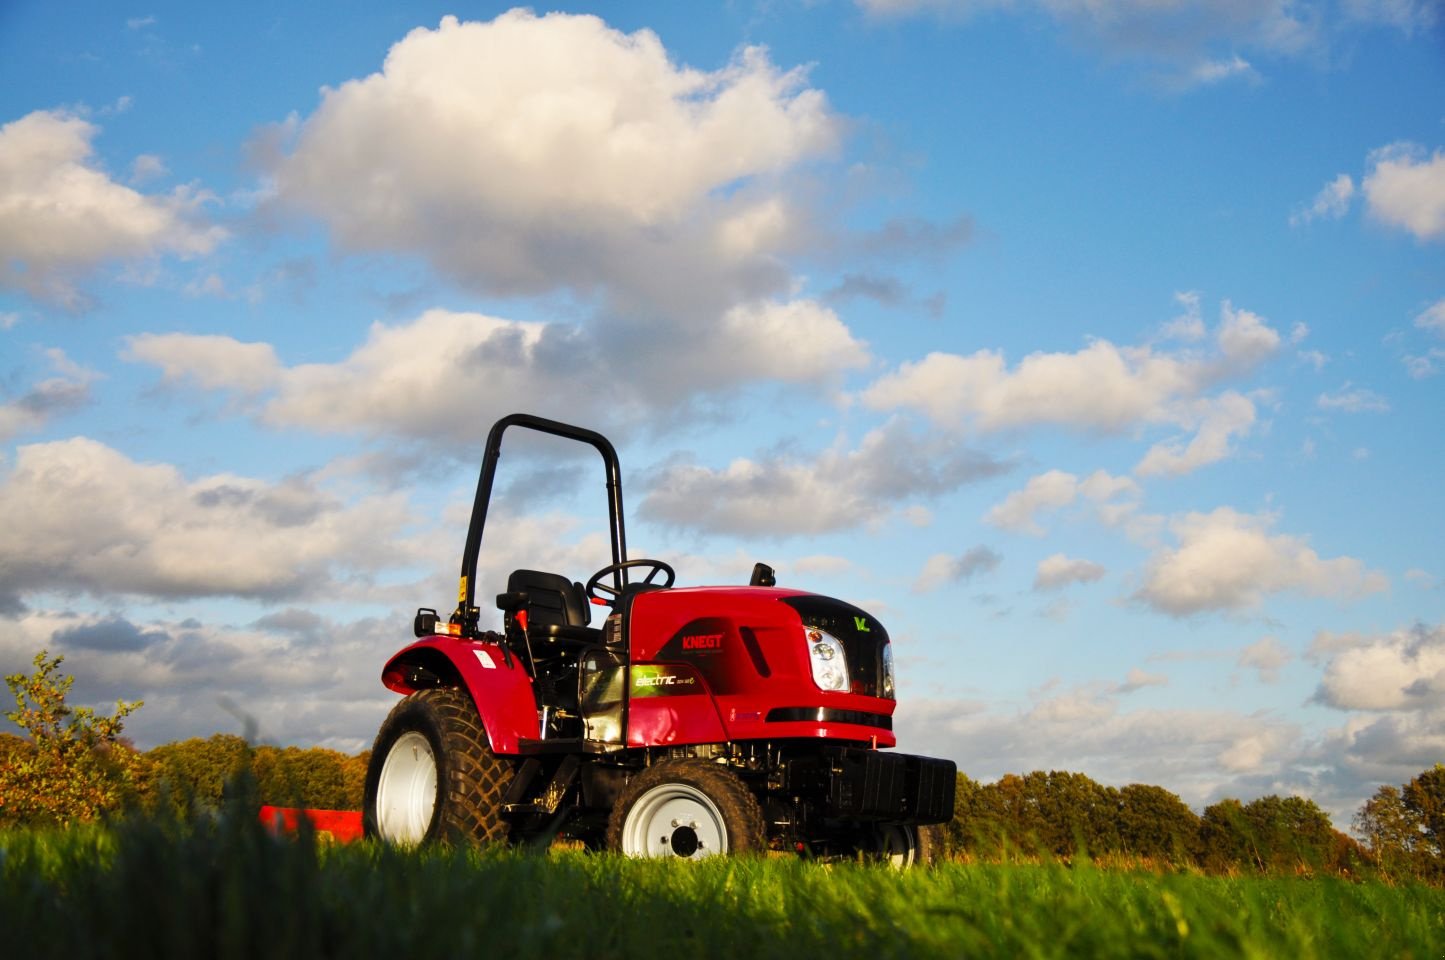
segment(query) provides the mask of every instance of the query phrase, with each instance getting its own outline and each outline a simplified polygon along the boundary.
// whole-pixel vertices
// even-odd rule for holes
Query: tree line
[[[1196,814],[1180,797],[1162,787],[1137,783],[1115,789],[1078,772],[1038,771],[983,784],[958,773],[954,818],[938,832],[945,857],[995,862],[1021,857],[1069,860],[1079,857],[1218,872],[1316,873],[1445,883],[1445,765],[1437,764],[1399,787],[1384,785],[1361,807],[1352,824],[1363,843],[1335,829],[1327,814],[1307,797],[1270,795],[1247,802],[1225,798]],[[58,673],[63,659],[39,653],[33,674],[6,677],[17,707],[4,715],[28,733],[27,737],[0,734],[0,827],[84,822],[131,805],[168,807],[183,815],[219,807],[240,782],[257,803],[323,809],[360,809],[369,751],[354,756],[322,748],[252,746],[239,736],[221,734],[169,743],[141,753],[122,740],[123,720],[142,705],[120,701],[110,717],[64,703],[74,678]]]
[[[65,701],[75,678],[59,673],[64,657],[50,657],[43,651],[34,658],[35,672],[5,677],[17,706],[4,714],[28,735],[0,734],[0,826],[71,825],[130,807],[168,808],[183,815],[218,808],[230,792],[242,784],[257,803],[318,809],[360,809],[370,751],[353,756],[329,749],[251,745],[242,737],[224,734],[169,743],[141,753],[122,737],[124,719],[142,706],[141,702],[118,702],[112,716],[101,716],[88,707],[70,707]]]

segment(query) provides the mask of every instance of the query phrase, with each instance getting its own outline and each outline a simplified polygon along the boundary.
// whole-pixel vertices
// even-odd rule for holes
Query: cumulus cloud
[[[324,90],[321,105],[295,130],[295,144],[274,166],[276,201],[324,219],[338,243],[353,250],[415,252],[449,277],[494,293],[529,294],[562,288],[588,294],[598,292],[665,312],[777,294],[787,279],[773,257],[794,242],[801,215],[779,183],[787,174],[833,150],[841,130],[822,93],[808,87],[803,71],[775,68],[762,48],[744,48],[722,69],[709,72],[674,64],[657,36],[646,29],[626,35],[592,16],[537,15],[518,8],[485,23],[444,18],[436,29],[415,29],[390,49],[380,72]]]
[[[1362,190],[1372,216],[1388,225],[1406,230],[1422,241],[1445,238],[1445,153],[1438,149],[1427,156],[1424,147],[1408,142],[1398,142],[1373,151],[1367,161],[1370,169],[1363,179]]]
[[[1158,611],[1178,618],[1208,612],[1243,612],[1258,608],[1269,595],[1287,592],[1349,600],[1387,589],[1388,582],[1381,572],[1368,570],[1360,560],[1351,557],[1321,558],[1303,537],[1270,532],[1275,518],[1241,513],[1223,506],[1208,514],[1190,513],[1170,520],[1169,527],[1178,545],[1162,548],[1153,555],[1144,572],[1144,582],[1133,598]]]
[[[1144,425],[1171,424],[1201,431],[1192,443],[1170,442],[1147,463],[1146,472],[1185,472],[1229,454],[1229,438],[1246,432],[1254,417],[1249,399],[1234,393],[1207,400],[1204,392],[1223,380],[1246,375],[1279,350],[1282,339],[1261,317],[1225,302],[1214,338],[1214,351],[1206,356],[1188,350],[1170,353],[1147,346],[1123,347],[1098,339],[1076,353],[1033,353],[1010,369],[1000,351],[982,350],[967,356],[936,352],[885,375],[864,391],[862,401],[874,410],[917,409],[945,428],[993,431],[1043,425],[1055,425],[1111,433]]]
[[[227,474],[188,479],[172,466],[137,462],[94,440],[79,439],[21,446],[0,485],[0,525],[7,533],[0,541],[0,608],[18,609],[27,593],[127,594],[160,597],[232,596],[270,599],[321,594],[347,571],[357,575],[405,560],[405,539],[400,535],[409,520],[400,497],[374,497],[348,506],[301,477],[273,483]]]
[[[1329,660],[1316,695],[1318,701],[1337,709],[1371,711],[1445,711],[1445,625],[1428,626],[1421,624],[1385,635],[1360,637]]]
[[[286,607],[250,623],[229,625],[188,619],[139,620],[113,614],[101,615],[42,609],[11,620],[0,620],[0,670],[6,673],[27,671],[35,651],[42,648],[67,657],[64,669],[75,677],[70,702],[109,710],[116,699],[144,700],[147,705],[126,721],[126,733],[141,749],[176,740],[222,732],[253,736],[263,742],[326,747],[354,753],[369,746],[395,695],[380,686],[379,665],[411,637],[407,617],[337,621]]]
[[[961,555],[935,554],[927,560],[913,588],[916,593],[929,592],[947,584],[965,582],[980,574],[995,571],[1002,561],[1002,556],[985,545],[978,545],[966,551]]]
[[[1290,226],[1301,226],[1317,220],[1326,219],[1337,219],[1344,216],[1355,193],[1354,180],[1347,174],[1341,173],[1321,189],[1310,204],[1295,211],[1290,217]]]
[[[394,435],[412,441],[475,442],[481,428],[517,407],[520,396],[534,413],[566,419],[578,396],[608,396],[605,415],[625,424],[641,410],[668,407],[751,381],[796,384],[823,384],[866,362],[868,352],[831,310],[809,300],[746,302],[727,310],[718,325],[685,341],[666,338],[610,347],[587,329],[560,324],[514,321],[477,313],[432,309],[405,323],[372,325],[364,342],[339,362],[284,366],[271,345],[215,335],[141,334],[126,340],[125,358],[159,367],[165,382],[241,394],[266,424],[320,431]]]
[[[1431,332],[1440,337],[1445,337],[1445,298],[1441,298],[1414,318],[1414,324],[1417,328]]]
[[[1301,748],[1299,727],[1266,714],[1246,715],[1223,710],[1155,709],[1121,709],[1120,696],[1163,682],[1163,677],[1133,670],[1122,684],[1092,684],[1071,688],[1020,707],[909,697],[900,700],[894,723],[900,738],[920,753],[955,759],[960,769],[978,780],[993,780],[1006,773],[1056,769],[1084,771],[1100,782],[1120,785],[1141,782],[1165,785],[1197,808],[1224,795],[1238,796],[1241,778],[1277,775],[1286,770]]]
[[[1182,426],[1195,431],[1193,438],[1168,440],[1153,445],[1135,467],[1135,472],[1141,476],[1167,475],[1178,476],[1226,458],[1234,452],[1233,437],[1248,435],[1255,421],[1256,413],[1253,402],[1237,392],[1229,391],[1217,397],[1203,398],[1180,406],[1178,415]]]
[[[1086,583],[1098,581],[1105,575],[1106,569],[1100,564],[1077,558],[1070,558],[1061,553],[1056,553],[1040,561],[1037,566],[1034,586],[1034,590],[1058,590],[1074,583]]]
[[[1072,505],[1081,498],[1096,505],[1105,519],[1116,519],[1142,492],[1137,483],[1128,477],[1112,476],[1102,469],[1082,479],[1075,475],[1061,470],[1051,470],[1031,478],[1021,490],[1012,492],[985,514],[984,522],[1003,529],[1040,536],[1046,532],[1036,517],[1042,512],[1055,510]]]
[[[1266,636],[1241,650],[1236,662],[1237,666],[1255,670],[1261,682],[1272,684],[1278,682],[1280,669],[1291,659],[1290,651],[1274,636]]]
[[[1350,713],[1342,725],[1327,736],[1322,752],[1349,773],[1368,783],[1400,783],[1436,763],[1445,752],[1445,625],[1419,623],[1384,634],[1322,633],[1312,648],[1312,657],[1325,660],[1323,675],[1313,701]]]
[[[6,441],[22,433],[38,430],[53,419],[75,411],[91,403],[90,385],[97,376],[95,372],[70,361],[63,351],[54,348],[45,351],[44,355],[56,375],[35,383],[21,396],[9,402],[0,403],[0,441]]]
[[[947,437],[920,437],[899,419],[867,433],[854,450],[838,444],[810,460],[784,453],[761,460],[738,458],[722,469],[681,462],[667,464],[649,479],[638,515],[672,527],[742,535],[783,537],[848,529],[879,521],[908,499],[937,497],[968,483],[999,474],[1006,466]]]
[[[222,229],[197,223],[197,209],[207,195],[182,187],[167,195],[144,195],[111,179],[94,161],[92,142],[99,128],[82,118],[59,111],[36,111],[0,127],[0,285],[73,308],[84,305],[85,298],[75,283],[94,268],[106,262],[169,253],[187,257],[208,253],[225,236]]]

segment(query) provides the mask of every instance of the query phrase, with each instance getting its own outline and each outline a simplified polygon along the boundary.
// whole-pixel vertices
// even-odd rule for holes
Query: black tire
[[[404,846],[443,841],[454,843],[486,843],[507,841],[509,829],[501,814],[501,797],[513,774],[510,765],[492,752],[482,721],[468,693],[454,688],[435,688],[413,692],[397,704],[382,723],[372,751],[365,784],[363,819],[365,836]]]
[[[763,812],[756,798],[733,771],[714,762],[691,758],[660,761],[633,778],[621,793],[610,815],[607,833],[607,848],[634,857],[684,857],[694,859],[716,854],[761,854],[767,849]]]

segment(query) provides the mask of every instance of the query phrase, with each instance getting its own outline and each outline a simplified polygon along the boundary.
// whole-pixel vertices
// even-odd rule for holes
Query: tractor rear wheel
[[[363,822],[365,835],[403,846],[442,841],[461,843],[506,841],[509,825],[501,817],[501,798],[513,772],[508,764],[491,751],[485,729],[468,693],[454,688],[434,688],[413,692],[397,704],[383,722],[373,747],[365,785]]]
[[[718,854],[765,853],[766,837],[762,812],[758,800],[732,770],[713,762],[690,758],[660,761],[632,779],[622,791],[608,821],[607,848],[634,857],[678,857],[697,859]]]

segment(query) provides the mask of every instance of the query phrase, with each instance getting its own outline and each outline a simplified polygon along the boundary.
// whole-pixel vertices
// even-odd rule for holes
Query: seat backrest
[[[580,585],[558,574],[522,569],[518,569],[508,577],[507,592],[525,592],[528,596],[528,622],[540,626],[566,626],[585,627],[590,624],[590,607]]]

